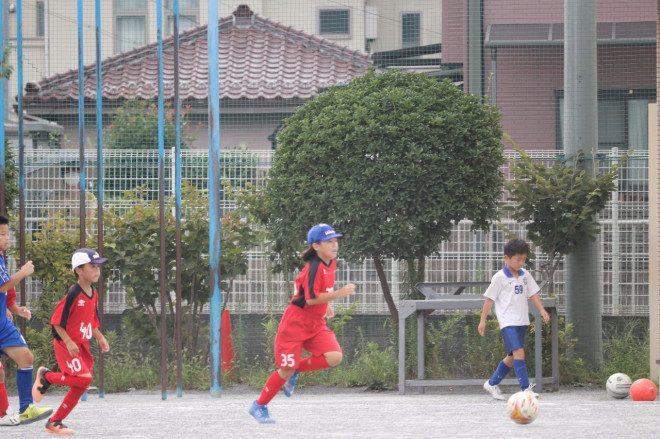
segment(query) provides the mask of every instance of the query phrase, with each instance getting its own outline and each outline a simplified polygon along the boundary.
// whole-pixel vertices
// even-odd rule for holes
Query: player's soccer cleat
[[[285,383],[282,388],[282,389],[284,393],[287,397],[291,397],[293,395],[297,381],[299,376],[299,372],[296,371]]]
[[[539,398],[539,394],[533,391],[534,387],[535,387],[535,383],[531,383],[527,388],[522,391],[526,392],[530,392],[534,397]]]
[[[250,415],[251,415],[260,423],[264,424],[271,423],[275,423],[274,419],[270,418],[267,407],[266,405],[258,405],[255,399],[249,411]]]
[[[0,426],[13,426],[20,425],[20,421],[18,416],[16,412],[14,412],[11,408],[7,408],[6,413],[3,417],[0,417]]]
[[[60,421],[52,421],[48,420],[44,429],[45,432],[63,435],[72,435],[76,432],[69,428]]]
[[[489,384],[489,380],[488,380],[484,383],[483,387],[494,399],[499,400],[505,400],[505,397],[502,395],[501,391],[497,385],[491,385]]]
[[[51,371],[47,368],[43,367],[39,367],[37,371],[36,378],[32,390],[32,397],[35,402],[40,402],[43,398],[43,396],[49,388],[50,384],[45,378],[45,373]]]
[[[38,407],[34,404],[30,404],[27,409],[23,412],[19,414],[19,419],[22,424],[28,424],[46,418],[52,414],[53,410],[50,408],[46,408]]]

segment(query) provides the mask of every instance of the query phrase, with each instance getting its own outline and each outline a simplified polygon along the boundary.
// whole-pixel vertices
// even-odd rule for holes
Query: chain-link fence
[[[647,171],[647,155],[638,153],[632,155],[622,166],[616,190],[599,220],[602,230],[600,239],[605,291],[603,307],[605,315],[646,315],[648,311],[648,191],[640,177]],[[455,227],[450,241],[443,243],[435,254],[428,258],[426,266],[426,282],[487,281],[502,265],[502,249],[506,240],[503,227],[524,238],[526,233],[523,225],[514,223],[503,210],[501,224],[494,224],[490,233],[470,231],[470,222],[464,221]],[[78,179],[67,177],[78,155],[75,150],[53,150],[27,156],[26,204],[28,236],[39,229],[44,222],[57,215],[65,215],[75,220],[79,207]],[[234,311],[261,313],[268,309],[281,311],[291,298],[292,284],[281,275],[271,274],[267,249],[253,249],[249,254],[249,271],[234,281],[228,307]],[[103,157],[107,173],[104,180],[106,208],[122,213],[128,206],[122,192],[145,185],[157,187],[158,156],[156,151],[123,150],[106,152]],[[273,156],[271,151],[234,151],[223,152],[220,160],[223,179],[235,187],[244,187],[248,182],[260,189],[264,185]],[[388,309],[383,297],[379,279],[372,260],[357,264],[340,262],[337,283],[353,282],[360,286],[354,300],[360,302],[356,313],[371,314],[388,314]],[[204,151],[187,150],[182,157],[182,178],[201,190],[207,187],[208,154]],[[388,260],[384,267],[396,301],[406,281],[406,262]],[[105,309],[112,313],[121,312],[128,303],[119,283],[111,283],[107,291]],[[96,155],[87,155],[88,195],[96,188]],[[550,166],[559,158],[556,151],[530,152],[534,160]],[[609,169],[613,163],[622,161],[620,152],[614,152],[600,161],[601,169]],[[563,308],[563,266],[555,273],[560,307]],[[34,300],[40,291],[39,283],[33,281],[30,285],[30,299]],[[166,195],[172,195],[173,171],[166,178]],[[223,197],[221,204],[225,210],[233,208],[233,201]],[[168,152],[165,163],[169,169],[173,166],[173,154]],[[545,260],[545,255],[536,251],[536,267]],[[88,211],[93,214],[96,200],[89,200]],[[510,180],[509,163],[501,170]],[[508,158],[515,157],[515,153],[509,151]]]

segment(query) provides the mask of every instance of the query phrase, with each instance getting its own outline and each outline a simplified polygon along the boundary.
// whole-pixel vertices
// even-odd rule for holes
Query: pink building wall
[[[556,132],[556,113],[557,109],[556,92],[563,89],[563,47],[558,47],[537,48],[498,48],[497,73],[497,103],[502,115],[501,124],[504,130],[523,149],[555,149],[557,145]],[[598,52],[599,90],[655,89],[655,47],[643,46],[634,48],[615,46],[600,46]],[[488,77],[493,65],[489,55],[484,68]],[[487,94],[491,96],[493,84],[486,83],[485,89]]]
[[[563,89],[563,46],[548,47],[502,47],[497,49],[496,102],[502,113],[502,127],[518,145],[526,149],[555,149],[557,145],[556,133],[557,113],[556,91]],[[656,53],[654,46],[614,46],[598,45],[598,90],[655,89],[655,75]],[[563,23],[564,0],[539,1],[535,0],[484,0],[484,32],[489,24]],[[463,63],[465,75],[467,63],[467,2],[459,0],[444,0],[443,6],[442,63]],[[658,3],[654,0],[634,0],[622,2],[618,0],[597,0],[597,22],[610,22],[655,21],[658,13]],[[491,49],[484,48],[484,91],[490,96],[493,88]]]

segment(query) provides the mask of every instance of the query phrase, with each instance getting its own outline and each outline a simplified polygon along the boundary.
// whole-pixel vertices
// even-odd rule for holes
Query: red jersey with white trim
[[[296,292],[290,303],[297,306],[310,313],[321,317],[325,316],[328,305],[328,303],[309,305],[305,301],[315,298],[320,294],[328,293],[333,291],[335,279],[336,262],[334,259],[328,264],[315,255],[305,266],[295,279]]]
[[[92,337],[92,331],[100,326],[97,307],[98,299],[98,293],[94,289],[91,297],[86,294],[79,284],[75,283],[69,290],[66,296],[56,305],[55,310],[51,319],[51,328],[54,338],[61,341],[61,338],[52,325],[58,325],[64,328],[71,339],[77,344],[81,344],[89,341]]]

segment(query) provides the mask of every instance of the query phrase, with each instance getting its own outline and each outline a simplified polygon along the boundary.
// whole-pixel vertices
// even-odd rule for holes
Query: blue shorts
[[[0,328],[0,354],[4,354],[3,349],[7,347],[22,346],[26,347],[28,346],[25,340],[22,335],[13,323],[8,320],[7,319],[4,323],[0,323],[1,327]]]
[[[528,326],[524,325],[525,326],[509,326],[501,329],[501,331],[507,355],[511,356],[514,350],[524,348],[524,341]]]

